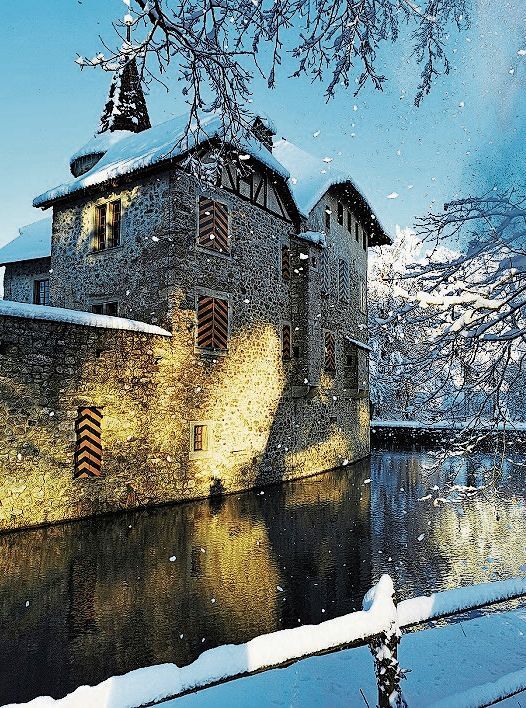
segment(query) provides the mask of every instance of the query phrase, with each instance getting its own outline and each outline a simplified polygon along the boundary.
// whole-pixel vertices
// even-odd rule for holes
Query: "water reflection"
[[[432,458],[421,453],[381,452],[368,461],[320,476],[255,492],[208,501],[0,536],[0,702],[21,701],[43,694],[61,696],[83,683],[96,683],[111,675],[159,662],[187,663],[212,646],[228,642],[243,642],[258,634],[304,623],[315,623],[359,608],[364,593],[383,571],[393,575],[401,596],[518,573],[525,557],[524,470],[507,463],[501,483],[506,492],[503,498],[488,495],[466,503],[446,503],[435,507],[430,500],[420,501],[436,483],[440,486],[448,471],[424,475],[432,466]],[[478,458],[457,469],[459,481],[479,480],[481,467],[490,461]]]

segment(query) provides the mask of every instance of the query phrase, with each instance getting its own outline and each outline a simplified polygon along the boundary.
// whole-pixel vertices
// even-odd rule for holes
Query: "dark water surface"
[[[370,460],[313,478],[239,495],[0,536],[0,702],[25,701],[39,695],[63,696],[81,684],[95,684],[112,675],[161,662],[189,663],[203,651],[219,644],[243,642],[258,634],[324,620],[360,608],[363,595],[384,571],[393,575],[400,598],[444,588],[521,574],[526,557],[525,469],[507,462],[501,482],[502,498],[489,494],[464,502],[418,501],[431,490],[433,497],[440,496],[447,469],[429,477],[430,457],[422,452],[376,452]],[[461,462],[456,482],[478,486],[481,466],[492,461],[488,458]]]

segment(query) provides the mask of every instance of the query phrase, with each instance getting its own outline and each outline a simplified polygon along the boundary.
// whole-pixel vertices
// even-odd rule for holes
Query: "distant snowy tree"
[[[488,434],[525,418],[526,316],[526,197],[515,191],[504,193],[492,192],[484,196],[467,198],[446,204],[443,213],[431,214],[420,221],[419,230],[424,246],[431,249],[427,259],[409,266],[397,281],[392,280],[393,296],[398,302],[386,315],[377,317],[378,325],[394,332],[403,323],[404,329],[429,333],[424,353],[419,348],[404,360],[405,375],[415,381],[429,375],[431,400],[440,398],[442,413],[452,420],[462,421],[472,443],[481,430],[489,429]],[[444,244],[457,243],[461,252],[444,258]],[[442,372],[433,382],[433,372]]]
[[[251,94],[250,84],[254,71],[265,77],[270,88],[275,85],[277,72],[286,53],[290,56],[294,65],[293,76],[307,75],[314,80],[325,81],[327,98],[332,97],[338,85],[355,85],[357,91],[369,80],[380,90],[385,79],[381,69],[380,50],[387,41],[398,41],[402,27],[409,27],[413,56],[422,67],[421,80],[415,99],[417,105],[429,91],[436,75],[450,72],[445,47],[451,28],[467,26],[467,0],[427,0],[421,5],[411,0],[313,0],[133,0],[123,0],[128,9],[124,21],[115,26],[125,40],[122,49],[107,55],[100,53],[92,59],[77,58],[79,65],[99,65],[113,70],[123,56],[128,61],[133,55],[140,64],[142,73],[158,78],[173,67],[183,85],[183,92],[190,106],[190,125],[199,121],[200,111],[219,110],[225,117],[225,124],[234,131],[247,125],[247,104]],[[129,41],[128,29],[133,25],[141,26],[145,32],[144,39]]]

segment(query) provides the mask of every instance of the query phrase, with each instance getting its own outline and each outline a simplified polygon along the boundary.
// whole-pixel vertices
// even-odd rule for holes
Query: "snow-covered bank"
[[[371,419],[371,428],[391,428],[396,429],[400,428],[418,430],[440,431],[463,430],[467,427],[467,423],[456,421],[439,421],[432,423],[422,421],[414,420],[384,419]],[[505,426],[501,422],[497,426],[497,430],[516,431],[526,431],[526,422],[522,421],[508,421]],[[477,430],[495,430],[495,424],[490,421],[486,422],[482,421],[477,424]]]
[[[254,704],[245,687],[271,681],[266,691],[272,695],[273,680],[279,684],[284,696],[288,695],[287,681],[294,681],[297,674],[306,675],[302,680],[306,685],[313,680],[305,667],[322,667],[333,682],[359,692],[364,686],[376,693],[372,657],[368,649],[356,649],[337,652],[329,657],[305,659],[286,669],[272,669],[260,675],[255,673],[270,666],[282,665],[293,659],[358,642],[387,628],[393,619],[394,606],[392,602],[393,586],[389,576],[384,575],[364,599],[365,610],[315,625],[280,631],[258,637],[242,645],[228,645],[209,650],[190,665],[180,668],[173,664],[164,664],[134,671],[122,676],[113,677],[94,687],[83,686],[59,701],[49,697],[37,698],[24,705],[28,708],[130,708],[161,701],[201,686],[219,685],[165,704],[176,708],[187,700],[210,701],[201,705],[269,705],[279,702],[277,698],[268,703],[266,693]],[[416,686],[427,681],[440,685],[445,674],[456,677],[459,662],[456,641],[451,640],[463,625],[472,627],[478,633],[468,654],[476,656],[480,679],[471,683],[449,681],[448,693],[425,694],[433,702],[453,693],[466,692],[465,703],[459,702],[454,705],[482,705],[470,702],[470,696],[485,691],[484,695],[503,696],[526,687],[526,672],[521,664],[515,665],[502,659],[510,652],[526,656],[526,611],[519,611],[483,617],[449,627],[432,630],[433,636],[423,648],[429,653],[426,667],[414,668],[422,659],[418,636],[430,631],[405,636],[401,642],[400,653],[402,667],[414,669]],[[404,626],[526,593],[526,577],[447,591],[405,601],[399,604],[399,625]],[[326,679],[321,675],[325,700],[320,705],[339,705],[333,701],[333,690],[325,686]],[[443,636],[450,645],[439,655],[434,656],[434,646]],[[320,701],[312,703],[309,689],[298,705],[319,705]],[[250,673],[257,674],[223,685],[222,681]],[[508,635],[509,627],[520,648],[513,646]],[[354,685],[352,675],[359,676],[359,686]],[[343,655],[349,666],[344,669],[341,664]],[[497,641],[499,632],[505,636],[505,641]],[[429,701],[417,703],[409,705],[429,705]],[[336,666],[343,672],[337,679]],[[348,670],[357,663],[356,670]]]
[[[221,646],[204,652],[193,664],[180,668],[173,664],[164,664],[136,670],[122,676],[115,676],[94,687],[82,686],[63,699],[55,700],[50,697],[41,697],[24,704],[28,708],[118,708],[130,708],[162,700],[191,690],[196,687],[209,685],[234,677],[259,671],[267,667],[286,663],[292,659],[354,643],[384,630],[391,622],[393,586],[391,578],[385,574],[365,598],[367,610],[353,613],[327,621],[319,625],[308,625],[256,637],[245,644]]]

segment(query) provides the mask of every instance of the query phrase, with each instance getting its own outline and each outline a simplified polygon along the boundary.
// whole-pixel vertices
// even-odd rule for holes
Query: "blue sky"
[[[504,185],[517,184],[525,156],[526,115],[525,111],[526,57],[516,53],[526,47],[526,12],[521,0],[502,3],[477,0],[470,30],[450,36],[451,75],[437,80],[433,92],[418,109],[412,103],[419,75],[410,58],[410,43],[406,38],[384,52],[385,72],[390,80],[381,94],[368,87],[355,99],[350,91],[342,88],[335,99],[326,105],[322,87],[306,80],[287,79],[293,64],[285,60],[276,90],[270,92],[261,81],[254,82],[254,103],[275,118],[279,135],[322,157],[331,156],[337,166],[349,171],[368,198],[388,230],[413,224],[415,217],[457,195],[498,182]],[[96,129],[110,79],[109,75],[97,70],[80,70],[74,62],[77,52],[90,57],[101,48],[99,36],[113,42],[111,21],[121,16],[124,6],[121,0],[19,0],[3,7],[3,34],[0,52],[2,107],[0,114],[0,245],[16,236],[18,227],[45,215],[31,206],[33,196],[68,179],[68,156],[89,139]],[[160,86],[152,86],[147,101],[154,124],[184,111],[185,105],[176,82],[172,82],[169,94]],[[393,191],[400,195],[395,199],[386,198]]]

